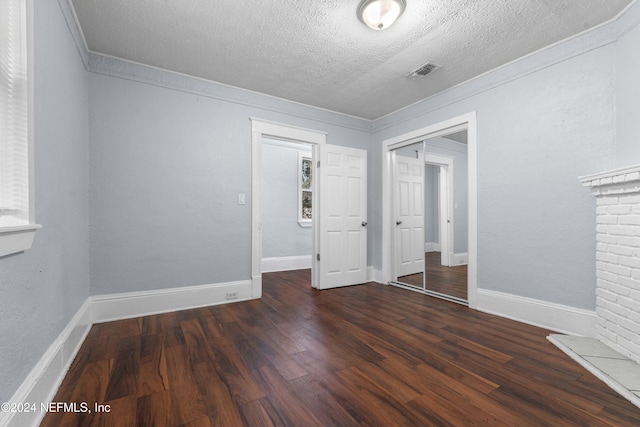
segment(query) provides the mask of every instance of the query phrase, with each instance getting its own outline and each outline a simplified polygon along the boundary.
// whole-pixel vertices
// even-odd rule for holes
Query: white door
[[[316,264],[319,270],[317,288],[322,289],[366,283],[367,223],[367,154],[365,150],[356,149],[326,144],[321,150],[318,174],[320,181],[319,249]]]
[[[395,214],[396,220],[395,238],[396,274],[399,277],[424,272],[424,258],[425,254],[424,233],[424,163],[423,159],[417,159],[395,155],[393,169]]]

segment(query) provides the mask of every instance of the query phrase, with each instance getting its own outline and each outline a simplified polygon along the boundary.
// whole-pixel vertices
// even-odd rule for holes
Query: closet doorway
[[[395,214],[395,284],[414,287],[446,299],[467,304],[467,241],[466,228],[467,218],[467,129],[431,138],[392,150],[393,201]]]
[[[383,189],[383,198],[385,202],[383,238],[388,243],[383,246],[383,260],[389,284],[416,291],[462,304],[472,306],[475,297],[476,221],[475,114],[470,114],[386,141],[384,147],[387,158],[383,165],[383,175],[387,184]]]

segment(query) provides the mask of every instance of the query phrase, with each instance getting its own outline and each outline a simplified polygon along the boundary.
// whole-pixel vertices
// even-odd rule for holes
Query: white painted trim
[[[327,134],[325,132],[274,122],[250,117],[252,130],[251,189],[251,216],[252,220],[251,243],[251,262],[252,294],[253,298],[260,298],[262,294],[262,211],[262,150],[263,138],[272,138],[301,143],[310,144],[312,149],[312,157],[315,161],[319,159],[319,151],[326,143]],[[318,211],[318,202],[312,205],[313,249],[313,254],[319,253],[319,229],[317,225]],[[312,287],[316,285],[318,272],[316,258],[312,256]],[[320,189],[316,178],[312,182],[315,201],[320,200]]]
[[[371,282],[388,285],[388,283],[384,282],[382,279],[382,271],[374,268],[373,266],[367,266],[367,283],[371,283]]]
[[[628,167],[622,168],[580,177],[577,179],[586,187],[590,187],[592,192],[596,197],[603,196],[609,196],[636,193],[640,191],[640,164]]]
[[[37,411],[28,413],[16,413],[0,412],[0,426],[37,426],[46,413],[40,411],[40,403],[47,403],[52,400],[78,351],[91,327],[91,314],[90,299],[87,299],[59,335],[49,347],[14,394],[8,401],[13,403],[24,402],[36,403]]]
[[[304,269],[310,269],[312,266],[312,255],[303,255],[301,256],[274,257],[262,258],[262,272],[269,272],[284,271]]]
[[[455,266],[464,265],[468,264],[468,253],[455,253],[451,255],[451,261],[450,266],[454,267]]]
[[[393,209],[391,189],[392,185],[391,169],[391,150],[417,142],[433,136],[445,134],[454,130],[467,129],[468,135],[468,248],[469,257],[468,262],[467,295],[470,308],[476,308],[477,280],[477,124],[476,113],[475,111],[384,140],[382,144],[382,272],[381,279],[384,284],[393,280]]]
[[[91,319],[93,323],[97,323],[169,312],[253,299],[252,288],[251,280],[183,287],[137,292],[91,296]],[[226,292],[236,292],[238,297],[227,301]]]
[[[32,247],[36,232],[36,230],[42,227],[40,224],[30,224],[29,225],[6,227],[0,227],[0,257],[28,250]]]
[[[301,152],[307,153],[307,155],[310,155],[312,151],[310,147],[301,144],[297,142],[293,142],[285,140],[263,138],[263,144],[267,145],[280,147],[287,148]]]
[[[477,289],[477,310],[496,315],[532,325],[549,329],[562,333],[582,336],[595,337],[597,319],[595,311],[587,310],[501,292],[483,289]]]
[[[466,154],[467,152],[467,144],[463,143],[449,139],[446,139],[446,137],[436,137],[435,139],[431,139],[426,143],[425,152],[428,147],[438,148],[442,148],[447,150],[454,151]],[[448,129],[447,133],[451,132]]]
[[[24,20],[25,28],[21,28],[26,34],[24,38],[26,42],[26,66],[27,82],[27,112],[26,147],[27,153],[26,166],[27,172],[28,218],[28,224],[12,225],[0,226],[0,257],[9,255],[29,250],[32,246],[36,231],[43,227],[35,222],[35,188],[34,155],[35,115],[35,99],[34,90],[35,84],[34,63],[35,59],[34,36],[35,29],[34,14],[34,0],[25,0],[24,5]],[[16,212],[13,208],[3,213],[9,216]],[[0,217],[4,215],[0,211]]]
[[[433,242],[425,242],[425,252],[440,252],[441,248],[441,246],[439,243]]]
[[[578,177],[578,180],[585,186],[592,186],[605,185],[624,182],[630,182],[640,180],[640,164],[611,170],[592,174]]]

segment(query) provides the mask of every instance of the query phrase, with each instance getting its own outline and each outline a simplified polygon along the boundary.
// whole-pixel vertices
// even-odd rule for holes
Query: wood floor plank
[[[291,386],[298,399],[305,403],[309,409],[319,421],[321,426],[340,426],[344,427],[361,425],[348,413],[342,405],[327,389],[324,385],[319,382],[311,375],[307,375],[290,381]]]
[[[186,346],[188,349],[192,364],[207,363],[213,363],[216,359],[215,352],[208,342],[208,339],[202,327],[201,322],[197,318],[181,322],[181,326]]]
[[[171,411],[173,415],[173,425],[179,425],[208,416],[205,404],[199,388],[198,388],[188,351],[186,346],[173,346],[166,349],[166,355],[167,371],[170,385],[169,392],[171,403]]]
[[[141,335],[154,335],[162,333],[162,326],[161,317],[157,315],[153,316],[145,316],[141,318]]]
[[[219,426],[474,426],[640,426],[640,411],[547,341],[549,331],[491,315],[395,287],[373,284],[321,291],[311,289],[309,270],[263,274],[263,299],[103,323],[93,326],[56,394],[55,401],[109,404],[111,411],[87,414],[66,412],[45,414],[41,426],[161,426],[184,427]]]
[[[169,389],[169,384],[163,335],[158,334],[153,335],[141,335],[141,342],[140,361],[137,379],[137,397],[158,393]]]
[[[226,337],[216,341],[211,341],[208,343],[213,349],[215,353],[215,369],[219,376],[224,381],[232,396],[235,404],[240,405],[261,398],[265,396],[265,392],[256,381],[250,370],[244,363],[238,349],[234,347],[230,340],[229,341]]]
[[[280,425],[285,425],[281,422],[274,422],[270,414],[271,413],[277,412],[271,409],[267,410],[265,407],[271,408],[271,403],[264,399],[259,399],[240,405],[240,409],[243,420],[243,425],[248,426],[274,427]]]
[[[106,391],[105,400],[109,401],[132,395],[136,395],[137,391],[138,377],[138,372],[140,361],[140,338],[137,334],[118,339],[118,348],[114,364]]]
[[[242,424],[242,419],[238,407],[235,403],[231,392],[228,386],[220,376],[212,363],[201,363],[194,366],[194,371],[195,377],[205,403],[211,423],[216,426],[230,426]]]
[[[336,372],[337,379],[343,386],[343,390],[348,390],[352,396],[357,395],[357,399],[361,406],[367,404],[373,407],[385,407],[384,413],[377,412],[375,415],[381,425],[422,425],[424,421],[416,412],[405,411],[406,407],[392,395],[389,391],[382,388],[375,381],[375,380],[364,375],[355,366]]]
[[[279,374],[276,369],[269,365],[266,365],[257,370],[258,378],[267,393],[266,399],[272,404],[265,408],[270,415],[271,419],[280,419],[285,425],[298,426],[318,426],[322,425],[305,403],[297,397],[292,386],[283,378]]]
[[[171,427],[175,425],[172,410],[172,402],[170,392],[167,390],[155,393],[145,394],[137,399],[136,424],[140,427]]]
[[[137,422],[136,418],[137,410],[137,399],[134,394],[108,402],[109,406],[109,412],[94,413],[93,422],[89,425],[93,426],[108,427],[137,427]]]
[[[213,425],[211,419],[209,418],[203,418],[196,420],[183,424],[178,427],[209,427]]]

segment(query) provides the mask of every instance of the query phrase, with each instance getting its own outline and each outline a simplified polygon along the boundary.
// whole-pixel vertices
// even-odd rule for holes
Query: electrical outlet
[[[238,299],[238,293],[237,291],[235,292],[227,292],[226,295],[226,300],[229,300]]]

